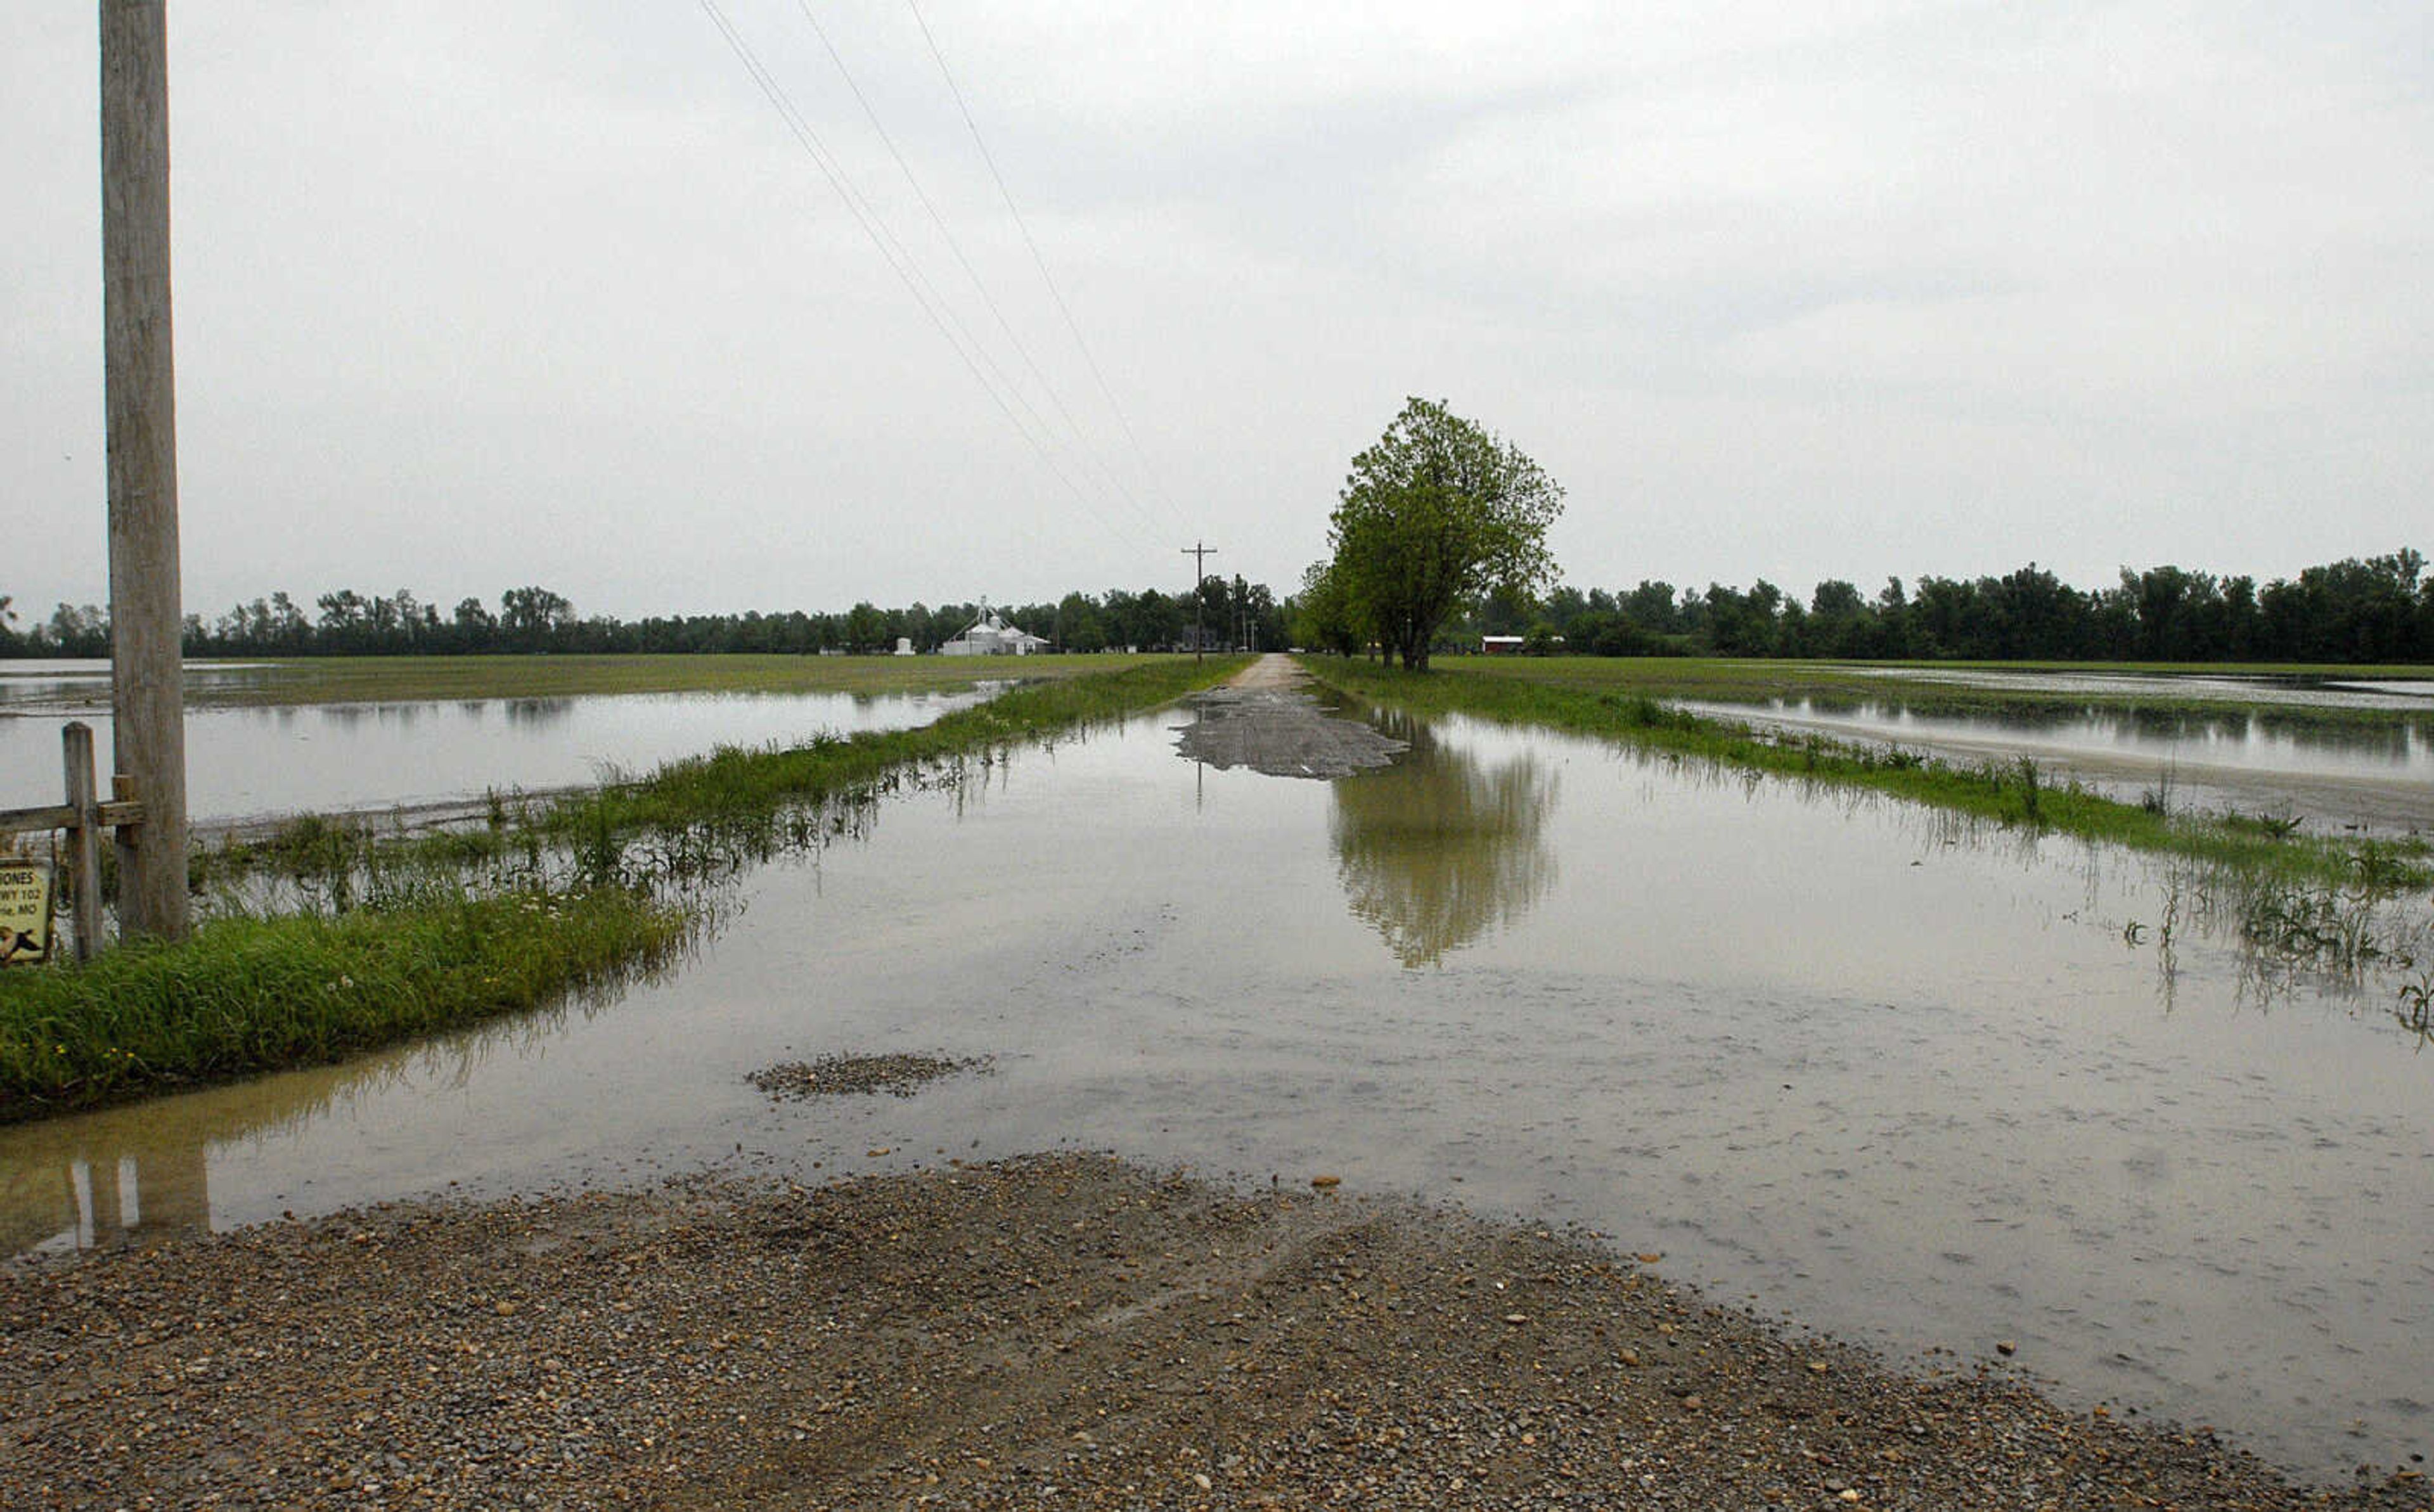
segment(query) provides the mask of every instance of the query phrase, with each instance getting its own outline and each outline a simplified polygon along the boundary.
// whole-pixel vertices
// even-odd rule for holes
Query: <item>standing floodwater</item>
[[[457,1184],[477,1195],[743,1164],[805,1176],[1075,1146],[1260,1181],[1314,1173],[1590,1226],[1735,1300],[1891,1348],[1991,1361],[1999,1340],[2066,1399],[2211,1423],[2304,1474],[2331,1477],[2434,1448],[2422,1344],[2434,1321],[2434,1053],[2397,1021],[2389,978],[2317,981],[2247,954],[2215,922],[2222,897],[2168,866],[1875,801],[1464,722],[1386,724],[1410,748],[1393,766],[1325,782],[1203,768],[1175,755],[1177,710],[973,769],[973,779],[889,802],[858,841],[747,875],[696,961],[608,999],[334,1067],[0,1134],[0,1198],[14,1244],[78,1244],[200,1217],[224,1226]],[[746,1080],[756,1069],[848,1052],[990,1060],[908,1098],[775,1099]]]
[[[213,705],[189,708],[185,717],[190,811],[205,824],[295,812],[415,807],[517,790],[540,791],[594,782],[616,773],[638,773],[720,744],[746,746],[921,724],[989,696],[993,687],[968,691],[876,695],[831,692],[726,693],[697,692],[256,705]],[[0,771],[57,777],[61,722],[79,718],[94,727],[98,770],[111,771],[106,663],[98,676],[83,664],[54,664],[0,675]],[[205,666],[189,673],[202,681],[240,678],[249,669]]]
[[[1776,697],[1751,703],[1688,701],[1691,711],[1790,733],[1921,751],[1964,766],[2031,758],[2055,780],[2076,780],[2121,801],[2154,803],[2173,809],[2261,814],[2302,821],[2315,833],[2357,830],[2409,835],[2434,829],[2434,682],[2364,682],[2257,676],[1903,669],[1900,679],[1942,690],[1924,701],[1911,694]],[[1987,695],[1980,707],[1963,703],[1973,693]]]

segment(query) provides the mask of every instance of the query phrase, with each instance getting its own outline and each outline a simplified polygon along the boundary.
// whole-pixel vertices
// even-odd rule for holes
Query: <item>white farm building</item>
[[[1029,654],[1048,649],[1050,642],[1006,622],[996,611],[986,609],[975,621],[940,646],[940,654],[951,655],[994,654]]]

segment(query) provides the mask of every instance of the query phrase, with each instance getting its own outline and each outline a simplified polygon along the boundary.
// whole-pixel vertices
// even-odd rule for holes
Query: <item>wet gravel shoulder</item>
[[[698,1178],[643,1194],[586,1194],[499,1204],[403,1204],[0,1271],[0,1506],[363,1505],[979,1507],[1358,1505],[1367,1507],[2427,1508],[2425,1483],[2399,1478],[2329,1491],[2296,1487],[2214,1437],[2070,1412],[1984,1367],[1930,1378],[1894,1372],[1856,1349],[1787,1335],[1580,1238],[1330,1189],[1246,1193],[1094,1156],[1058,1155],[804,1186]]]

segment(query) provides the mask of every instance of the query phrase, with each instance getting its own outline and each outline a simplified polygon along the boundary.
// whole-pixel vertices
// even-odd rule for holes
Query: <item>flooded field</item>
[[[349,1063],[0,1133],[0,1240],[9,1249],[111,1243],[184,1225],[231,1226],[413,1193],[498,1194],[726,1166],[822,1175],[1073,1146],[1264,1183],[1318,1174],[1600,1231],[1729,1301],[1963,1368],[2008,1345],[2065,1400],[2213,1424],[2302,1475],[2326,1478],[2434,1451],[2424,1340],[2434,1320],[2434,1049],[2399,1021],[2392,977],[2323,980],[2249,956],[2213,913],[2222,900],[2168,864],[1962,824],[1917,809],[1460,722],[1386,724],[1411,749],[1392,767],[1326,782],[1208,769],[1175,755],[1177,711],[1014,756],[972,781],[888,800],[853,839],[744,877],[694,960],[604,1000]],[[755,1070],[846,1052],[988,1060],[908,1097],[777,1098],[746,1080]]]
[[[2434,680],[2383,679],[2271,672],[2152,672],[2103,670],[1953,668],[1911,665],[1849,669],[1860,675],[2015,694],[2099,696],[2117,699],[2232,702],[2289,709],[2360,709],[2434,715]]]
[[[2434,695],[2412,684],[2304,685],[2222,677],[2140,678],[2120,674],[1923,673],[1905,669],[1905,678],[2050,697],[2079,693],[2117,698],[2138,691],[2159,699],[2236,699],[2255,706],[2238,714],[2122,709],[2094,704],[2077,710],[2027,707],[1997,713],[1915,707],[1899,698],[1774,698],[1757,703],[1686,701],[1684,706],[1703,714],[1846,741],[1905,747],[1964,764],[2031,757],[2051,773],[2129,802],[2152,794],[2180,807],[2298,817],[2314,832],[2425,833],[2434,830]],[[2300,708],[2368,709],[2425,715],[2396,723],[2316,722],[2286,717]]]
[[[681,692],[603,696],[189,707],[186,723],[190,812],[203,824],[292,812],[416,807],[514,790],[540,791],[595,782],[613,772],[639,773],[721,743],[747,745],[921,724],[987,695],[983,692],[903,694]],[[58,800],[60,723],[78,718],[94,726],[97,770],[111,771],[108,666],[0,664],[0,764],[24,804]],[[219,663],[189,670],[195,684],[243,680],[249,669]]]

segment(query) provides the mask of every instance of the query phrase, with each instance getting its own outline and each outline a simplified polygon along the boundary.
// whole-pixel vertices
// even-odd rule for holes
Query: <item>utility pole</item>
[[[1196,542],[1194,547],[1182,549],[1182,553],[1193,555],[1195,559],[1195,578],[1193,587],[1195,613],[1195,662],[1202,660],[1205,653],[1205,632],[1203,627],[1204,603],[1201,588],[1205,576],[1205,556],[1218,554],[1216,549],[1208,548]]]
[[[176,939],[187,933],[187,827],[180,651],[181,611],[172,348],[165,0],[99,0],[99,29],[109,555],[115,767],[145,808],[142,824],[117,828],[122,930]]]

